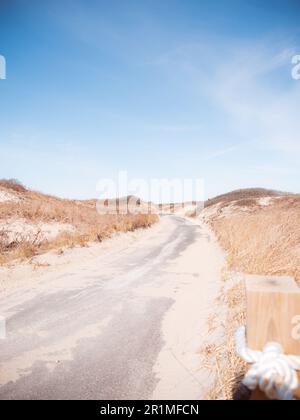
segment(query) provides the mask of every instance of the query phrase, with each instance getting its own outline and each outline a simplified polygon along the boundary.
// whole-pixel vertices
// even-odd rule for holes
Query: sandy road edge
[[[207,225],[200,221],[196,221],[186,218],[187,222],[197,225],[201,228],[201,234],[194,243],[189,246],[169,269],[177,273],[175,281],[177,285],[178,291],[174,298],[174,303],[170,309],[165,315],[162,325],[162,333],[165,344],[157,359],[154,370],[158,379],[158,383],[151,398],[156,399],[200,399],[205,397],[215,378],[214,374],[206,365],[206,360],[200,352],[208,341],[218,343],[222,341],[222,329],[217,327],[211,337],[209,321],[213,318],[221,324],[222,319],[216,319],[222,315],[216,311],[215,304],[216,300],[221,292],[222,282],[222,271],[225,261],[225,257],[213,233]],[[171,295],[171,291],[166,286],[165,296]]]

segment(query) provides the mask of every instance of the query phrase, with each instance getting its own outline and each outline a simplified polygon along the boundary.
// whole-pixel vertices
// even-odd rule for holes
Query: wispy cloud
[[[214,38],[205,37],[206,43],[201,42],[183,45],[157,58],[155,65],[174,73],[180,80],[184,77],[187,88],[198,92],[199,102],[205,100],[210,104],[215,104],[228,120],[230,128],[237,138],[242,140],[246,143],[253,142],[257,148],[271,149],[287,153],[300,153],[300,141],[297,134],[300,130],[299,108],[300,98],[300,83],[292,79],[291,74],[292,68],[291,59],[297,50],[289,38],[285,43],[268,40],[253,44],[246,41],[236,41]],[[211,157],[223,155],[231,151],[236,150],[236,146],[230,146],[212,153]]]
[[[211,84],[211,95],[231,118],[231,124],[235,124],[237,130],[245,139],[258,141],[259,146],[287,152],[300,152],[300,144],[297,134],[300,128],[300,121],[298,117],[297,105],[300,99],[300,85],[292,81],[289,64],[293,53],[293,49],[286,49],[274,55],[271,51],[258,47],[255,54],[245,54],[244,50],[238,53],[238,59],[223,64],[216,74],[216,83]],[[279,78],[277,72],[281,73]],[[218,83],[217,80],[224,81]]]
[[[197,124],[160,124],[156,125],[153,125],[149,126],[150,129],[156,131],[166,133],[186,133],[188,134],[192,132],[197,132],[202,130],[203,129],[203,125]]]
[[[241,143],[222,149],[218,149],[204,157],[202,160],[207,161],[215,159],[223,156],[230,153],[234,152],[244,145],[245,144]]]

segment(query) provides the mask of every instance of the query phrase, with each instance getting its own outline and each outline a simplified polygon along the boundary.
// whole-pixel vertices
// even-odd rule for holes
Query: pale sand
[[[20,200],[17,195],[12,193],[5,190],[0,190],[0,203],[7,202],[19,202]]]
[[[153,394],[153,399],[200,399],[204,397],[214,378],[213,374],[205,368],[205,360],[201,356],[200,351],[210,338],[210,334],[208,322],[209,318],[216,315],[215,301],[221,291],[221,273],[224,262],[224,256],[208,226],[201,224],[202,233],[201,238],[187,248],[178,259],[173,262],[167,272],[176,272],[176,294],[173,293],[174,285],[166,284],[165,288],[157,291],[159,295],[172,297],[175,301],[171,309],[167,312],[163,321],[162,329],[165,345],[160,353],[154,368],[159,382]],[[215,331],[213,340],[217,345],[221,340],[222,331],[221,327],[222,319],[217,320],[220,327]]]
[[[55,238],[60,234],[64,232],[72,232],[76,230],[72,225],[63,223],[54,222],[50,223],[40,222],[30,222],[27,220],[19,218],[21,219],[9,219],[0,221],[0,232],[5,234],[6,238],[7,245],[15,241],[27,241],[29,242],[34,241],[37,243],[41,242],[45,240],[51,240]]]
[[[209,338],[209,329],[208,320],[217,313],[214,303],[221,289],[221,272],[224,262],[224,257],[213,235],[207,226],[198,221],[186,220],[187,230],[191,224],[199,225],[199,232],[194,241],[173,260],[169,260],[163,267],[162,276],[148,289],[144,286],[139,286],[136,291],[137,295],[149,297],[165,297],[173,299],[174,303],[165,314],[161,327],[163,344],[153,368],[157,381],[157,385],[152,395],[152,399],[201,399],[206,393],[215,377],[205,368],[205,361],[200,352]],[[121,253],[132,253],[132,247],[137,249],[145,244],[150,248],[152,244],[160,244],[160,236],[172,221],[166,217],[150,229],[117,235],[101,244],[94,244],[89,247],[67,250],[60,256],[54,253],[49,253],[33,259],[30,264],[26,263],[0,269],[0,289],[3,303],[15,288],[19,291],[15,296],[15,305],[20,300],[29,299],[38,292],[68,288],[68,280],[74,288],[74,279],[66,277],[62,283],[57,281],[52,277],[59,278],[63,273],[77,272],[86,268],[91,271],[99,266],[99,256],[110,259]],[[67,360],[71,357],[70,353],[82,335],[93,336],[94,332],[101,331],[101,325],[96,325],[91,331],[75,334],[70,343],[65,341],[61,347],[53,347],[54,358],[49,361],[49,369],[54,364],[56,359]],[[43,360],[46,350],[41,348],[37,355],[34,351],[28,353],[28,364],[25,364],[25,370],[37,358]],[[14,377],[14,364],[8,369]],[[215,342],[222,338],[216,334]],[[83,284],[77,284],[80,289]],[[164,248],[160,253],[164,255]],[[223,320],[218,319],[219,324]]]

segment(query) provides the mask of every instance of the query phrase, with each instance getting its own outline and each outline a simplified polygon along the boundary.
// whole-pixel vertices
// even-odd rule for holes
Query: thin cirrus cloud
[[[258,141],[259,147],[290,153],[300,153],[300,144],[296,134],[300,128],[300,124],[297,111],[297,104],[300,98],[300,86],[291,77],[291,58],[295,51],[291,49],[287,49],[275,54],[270,51],[260,48],[254,56],[240,52],[238,60],[225,64],[217,76],[217,80],[224,80],[224,83],[219,83],[216,88],[212,88],[212,94],[215,100],[221,105],[241,134],[246,139]]]
[[[297,51],[294,47],[290,45],[291,41],[287,39],[285,49],[281,46],[285,43],[272,43],[270,48],[269,42],[252,45],[246,42],[232,43],[216,38],[210,42],[181,45],[158,58],[153,64],[171,72],[175,69],[177,76],[173,74],[173,78],[184,78],[184,82],[198,94],[199,101],[206,100],[217,108],[226,118],[232,131],[239,140],[234,144],[230,144],[225,148],[217,149],[210,154],[209,158],[217,157],[232,152],[241,147],[244,141],[247,146],[251,141],[255,147],[288,153],[300,153],[300,143],[297,136],[300,126],[298,107],[300,100],[300,82],[295,81],[292,77],[292,58]]]

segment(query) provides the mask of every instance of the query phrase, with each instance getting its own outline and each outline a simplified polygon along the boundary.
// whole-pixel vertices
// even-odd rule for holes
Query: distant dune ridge
[[[65,247],[83,246],[92,241],[101,241],[116,232],[132,231],[138,228],[146,228],[158,220],[158,216],[154,214],[121,214],[111,214],[107,215],[99,214],[96,209],[97,200],[65,200],[26,189],[22,184],[15,180],[0,180],[0,263],[5,263],[11,260],[29,258],[36,254],[52,249],[60,250]],[[121,199],[120,208],[124,204]]]

